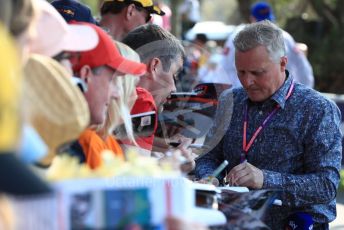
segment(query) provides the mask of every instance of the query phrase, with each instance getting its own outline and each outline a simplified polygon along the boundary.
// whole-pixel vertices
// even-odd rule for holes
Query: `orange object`
[[[124,160],[124,155],[122,150],[120,146],[116,140],[113,136],[108,136],[105,141],[93,130],[89,129],[87,129],[80,135],[79,140],[79,142],[82,148],[86,158],[86,162],[90,167],[90,168],[94,169],[98,167],[102,164],[102,160],[101,153],[105,150],[110,150],[118,157]]]

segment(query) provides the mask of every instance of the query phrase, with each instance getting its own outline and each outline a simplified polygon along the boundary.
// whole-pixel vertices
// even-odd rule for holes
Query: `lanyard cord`
[[[247,142],[247,138],[248,118],[248,105],[247,102],[244,108],[244,113],[243,132],[243,148],[244,154],[241,155],[241,162],[245,161],[246,157],[247,159],[248,152],[251,147],[258,136],[268,123],[271,119],[277,112],[280,108],[280,106],[278,103],[275,107],[266,117],[262,123],[255,131],[248,143]],[[293,81],[292,83],[285,98],[287,100],[289,99],[293,91],[295,83]]]

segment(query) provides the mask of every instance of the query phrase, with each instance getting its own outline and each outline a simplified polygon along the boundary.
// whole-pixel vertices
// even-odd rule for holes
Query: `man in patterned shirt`
[[[237,35],[234,41],[236,52],[235,60],[239,79],[243,87],[224,92],[221,97],[216,121],[206,140],[219,140],[215,147],[196,161],[195,173],[198,178],[208,177],[223,160],[230,162],[227,168],[228,174],[219,176],[219,180],[226,179],[231,185],[245,186],[251,189],[275,189],[281,191],[282,206],[272,206],[266,215],[265,223],[273,229],[284,229],[288,216],[296,212],[303,212],[312,216],[314,223],[314,229],[328,229],[328,223],[336,218],[336,192],[340,178],[341,156],[342,151],[340,126],[341,114],[336,105],[314,90],[294,82],[293,78],[286,69],[287,59],[285,52],[282,30],[268,21],[263,21],[248,25]],[[218,138],[225,126],[225,132]]]

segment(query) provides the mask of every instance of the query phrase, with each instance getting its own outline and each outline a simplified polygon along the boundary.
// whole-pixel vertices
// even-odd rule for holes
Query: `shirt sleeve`
[[[221,141],[214,149],[200,157],[196,160],[195,177],[199,179],[204,178],[211,175],[216,168],[220,165],[223,160],[222,147],[223,142]]]
[[[284,205],[295,207],[300,207],[308,205],[328,203],[335,198],[340,178],[339,171],[341,166],[342,148],[341,140],[342,136],[340,129],[341,116],[338,107],[333,103],[326,101],[317,105],[323,108],[311,117],[309,119],[308,125],[304,140],[304,173],[300,175],[276,172],[267,170],[263,170],[264,180],[263,189],[275,189],[282,190],[281,199]]]

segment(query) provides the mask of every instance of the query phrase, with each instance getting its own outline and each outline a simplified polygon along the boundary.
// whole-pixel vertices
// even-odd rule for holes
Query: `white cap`
[[[36,0],[36,6],[38,15],[36,29],[37,33],[35,38],[32,42],[31,48],[31,52],[52,57],[58,54],[63,51],[84,51],[91,50],[97,46],[99,40],[98,36],[96,32],[92,27],[85,25],[74,25],[68,24],[64,19],[52,5],[46,1],[42,0]]]

